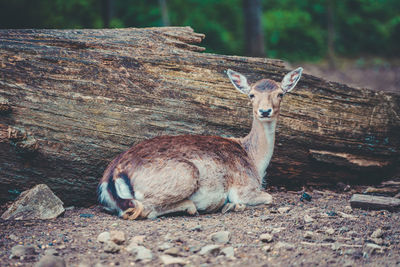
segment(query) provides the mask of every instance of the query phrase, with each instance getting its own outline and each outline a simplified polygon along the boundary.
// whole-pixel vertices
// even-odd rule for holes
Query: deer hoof
[[[140,202],[136,200],[133,200],[135,207],[131,208],[129,208],[123,212],[123,213],[121,217],[126,220],[134,220],[138,218],[141,214],[143,210],[143,204]]]

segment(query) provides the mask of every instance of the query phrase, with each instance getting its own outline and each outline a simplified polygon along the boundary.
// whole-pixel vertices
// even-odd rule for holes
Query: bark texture
[[[259,58],[250,58],[199,53],[205,49],[195,45],[203,39],[205,35],[194,33],[191,28],[163,28],[96,30],[0,30],[0,202],[9,199],[16,191],[22,191],[40,183],[48,184],[66,204],[82,205],[95,203],[95,192],[97,183],[107,165],[115,156],[141,140],[164,134],[208,134],[226,136],[242,136],[248,133],[252,121],[250,106],[246,97],[235,90],[223,71],[229,68],[247,75],[252,82],[262,78],[270,78],[280,81],[287,71],[282,61]],[[400,95],[347,87],[341,84],[333,83],[305,74],[294,92],[285,96],[278,127],[275,151],[266,179],[272,184],[301,185],[305,183],[323,185],[339,181],[372,182],[385,177],[399,163]]]

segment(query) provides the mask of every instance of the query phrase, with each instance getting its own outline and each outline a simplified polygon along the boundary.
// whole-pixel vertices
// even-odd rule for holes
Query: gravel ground
[[[400,212],[352,210],[348,202],[352,194],[362,189],[349,192],[337,193],[330,191],[311,191],[312,201],[299,201],[301,192],[271,192],[274,198],[275,204],[269,207],[254,208],[241,212],[207,214],[195,216],[173,216],[163,217],[153,220],[126,221],[105,213],[97,206],[89,208],[69,208],[61,218],[45,221],[0,221],[0,266],[32,266],[46,254],[58,254],[57,260],[63,258],[68,266],[159,266],[171,259],[176,265],[201,266],[400,266]],[[32,245],[36,252],[32,255],[10,258],[12,248],[18,244],[26,246]],[[104,232],[111,232],[113,242],[100,243],[97,236]],[[210,235],[222,231],[229,231],[220,233],[212,239]],[[100,238],[108,238],[108,233],[104,233]]]

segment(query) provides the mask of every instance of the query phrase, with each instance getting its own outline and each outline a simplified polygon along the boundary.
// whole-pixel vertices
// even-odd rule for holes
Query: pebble
[[[377,252],[381,252],[383,251],[381,246],[375,244],[369,243],[367,243],[365,247],[365,252],[369,253],[368,254],[372,255]]]
[[[217,243],[224,244],[228,243],[229,242],[231,237],[231,233],[228,231],[222,231],[214,233],[209,236],[211,240]]]
[[[303,236],[305,239],[313,239],[315,238],[315,234],[311,231],[306,231]]]
[[[265,252],[270,252],[272,249],[271,245],[266,245],[262,247],[262,250]]]
[[[52,255],[45,255],[33,266],[38,267],[65,267],[66,265],[65,260],[61,257],[56,256]]]
[[[126,239],[125,240],[125,236],[124,232],[120,231],[110,231],[110,240],[115,243],[115,244],[120,245],[124,243]]]
[[[381,238],[383,236],[383,232],[381,228],[376,229],[371,235],[371,238]]]
[[[202,247],[199,253],[201,255],[209,255],[209,254],[213,256],[217,256],[219,253],[221,249],[222,248],[218,245],[207,245],[203,247]]]
[[[269,221],[274,219],[274,216],[270,215],[262,215],[264,216],[260,216],[260,220],[263,221]]]
[[[180,249],[176,247],[171,247],[173,248],[170,248],[164,251],[164,253],[172,256],[182,256],[182,253]]]
[[[307,223],[310,223],[314,221],[314,220],[311,216],[306,214],[304,217],[304,221]]]
[[[31,256],[35,254],[35,250],[34,246],[28,245],[30,246],[17,245],[11,248],[11,254],[10,258],[19,258],[29,256]]]
[[[278,250],[281,249],[292,250],[296,247],[294,245],[289,243],[283,242],[278,242],[274,247],[274,249]]]
[[[289,212],[291,208],[289,207],[280,207],[279,209],[278,207],[278,211],[281,215],[282,214]]]
[[[111,241],[107,241],[109,242],[106,242],[103,250],[105,251],[103,252],[112,253],[118,253],[120,251],[121,247],[113,242]]]
[[[179,265],[181,266],[187,264],[187,261],[183,258],[177,257],[173,257],[169,255],[162,255],[159,257],[164,266],[165,265]]]
[[[194,231],[195,231],[199,232],[203,230],[203,229],[202,225],[198,225],[194,227],[189,230]]]
[[[126,250],[135,257],[135,261],[139,261],[152,260],[153,256],[152,251],[143,246],[139,246],[134,244],[130,244],[127,248],[126,246]]]
[[[173,247],[173,245],[171,243],[166,242],[162,243],[162,244],[158,246],[158,250],[160,251],[164,251],[168,249]]]
[[[383,243],[383,239],[381,238],[373,238],[371,239],[375,244],[380,245],[384,244]]]
[[[335,232],[336,231],[332,228],[329,228],[325,230],[325,233],[329,235],[333,235]]]
[[[221,254],[224,255],[229,258],[234,258],[234,248],[232,247],[226,247],[225,249],[224,247],[221,251]]]
[[[269,243],[273,241],[273,235],[266,233],[260,235],[260,240],[263,242]]]
[[[101,243],[105,243],[109,241],[110,241],[110,232],[103,232],[99,234],[97,238],[97,241]]]
[[[18,241],[18,237],[16,235],[12,234],[11,234],[7,237],[13,241],[16,241],[14,242]]]
[[[135,236],[131,239],[130,243],[134,243],[138,245],[140,245],[144,244],[144,240],[146,236],[144,235],[137,235],[139,236]]]

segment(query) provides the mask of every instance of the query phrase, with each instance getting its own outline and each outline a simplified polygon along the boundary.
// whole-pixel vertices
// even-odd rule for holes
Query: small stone
[[[18,237],[16,235],[12,234],[11,234],[7,237],[13,241],[16,241],[14,242],[18,241]]]
[[[314,233],[310,231],[306,231],[303,236],[305,239],[314,239],[315,235]]]
[[[264,222],[267,221],[273,220],[274,218],[274,216],[270,215],[262,215],[264,216],[260,216],[260,220]]]
[[[162,263],[167,266],[168,265],[177,265],[181,266],[187,264],[187,261],[183,258],[177,257],[173,257],[169,255],[162,255],[159,257]]]
[[[221,254],[224,255],[229,258],[234,258],[234,248],[232,247],[226,247],[225,249],[224,247],[221,251]]]
[[[130,244],[126,249],[129,253],[135,257],[135,261],[139,261],[152,260],[153,256],[152,251],[143,246],[139,246],[134,244]]]
[[[381,246],[375,244],[369,243],[367,243],[365,247],[365,252],[366,252],[371,255],[375,254],[377,252],[381,252],[383,251]]]
[[[38,267],[65,267],[66,265],[65,260],[61,257],[56,256],[52,255],[46,255],[42,257],[39,262],[38,262],[33,266]]]
[[[46,184],[40,184],[28,190],[21,193],[15,202],[11,205],[7,211],[2,214],[1,218],[5,220],[20,220],[39,219],[43,220],[48,219],[53,219],[59,216],[65,211],[63,207],[63,203],[51,190]]]
[[[170,248],[164,251],[164,253],[172,256],[182,256],[181,250],[180,249],[176,247],[171,247],[173,248]]]
[[[271,245],[266,245],[262,247],[262,250],[265,252],[270,252],[272,249]]]
[[[357,218],[353,215],[349,214],[339,211],[336,212],[336,213],[343,218],[349,219],[353,219],[353,220]]]
[[[52,248],[49,248],[48,250],[47,248],[44,254],[44,255],[48,255],[59,256],[59,254],[57,250]]]
[[[209,236],[211,240],[217,243],[224,244],[228,243],[229,242],[231,237],[231,233],[228,231],[222,231],[214,233]]]
[[[307,223],[310,223],[314,221],[314,220],[311,216],[306,214],[304,217],[304,221]]]
[[[118,253],[121,249],[121,247],[115,243],[111,241],[107,241],[109,242],[106,242],[103,250],[105,251],[103,252],[112,253]]]
[[[347,213],[352,213],[353,212],[353,208],[352,210],[351,206],[348,205],[344,207],[344,211]]]
[[[110,241],[110,232],[103,232],[99,234],[97,238],[97,241],[101,243],[105,243],[109,241]]]
[[[278,212],[281,214],[283,214],[289,212],[291,208],[289,207],[280,207],[282,208],[278,208]]]
[[[196,226],[192,228],[191,227],[191,231],[195,231],[199,232],[203,230],[203,227],[200,225],[198,225]]]
[[[30,246],[17,245],[11,248],[11,254],[10,258],[19,258],[34,255],[36,254],[35,249],[34,247],[29,245]]]
[[[221,247],[218,245],[207,245],[203,247],[202,247],[199,253],[201,255],[208,255],[217,256],[219,254]]]
[[[332,228],[329,228],[325,230],[325,233],[329,235],[333,235],[335,232],[336,231]]]
[[[144,244],[144,240],[146,236],[144,235],[137,235],[139,236],[135,236],[131,239],[130,243],[134,243],[138,245],[140,245]]]
[[[269,243],[273,241],[273,235],[266,233],[260,235],[260,240],[263,242]]]
[[[164,243],[162,243],[158,248],[159,251],[164,251],[174,246],[170,243],[166,242]]]
[[[281,249],[292,250],[296,247],[294,245],[289,243],[283,242],[278,242],[274,247],[274,249],[278,250]]]
[[[383,243],[383,239],[381,238],[373,238],[371,239],[375,244],[380,245],[384,244]]]
[[[115,244],[120,245],[124,243],[126,239],[125,240],[125,236],[124,232],[120,231],[110,231],[110,240],[115,243]]]
[[[342,246],[340,243],[335,242],[335,244],[334,242],[331,246],[331,249],[335,251],[340,249]]]
[[[383,236],[383,232],[381,228],[376,229],[371,235],[371,238],[381,238]]]

